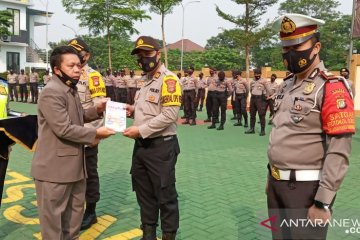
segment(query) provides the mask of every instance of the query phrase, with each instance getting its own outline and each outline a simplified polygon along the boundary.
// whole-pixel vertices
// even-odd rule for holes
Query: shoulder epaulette
[[[290,79],[294,77],[294,75],[295,74],[291,73],[282,80],[285,81]]]
[[[320,75],[323,79],[328,81],[329,80],[339,80],[340,77],[335,75],[328,71],[320,71]]]

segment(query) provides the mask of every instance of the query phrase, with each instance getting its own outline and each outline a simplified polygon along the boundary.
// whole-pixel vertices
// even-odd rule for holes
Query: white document
[[[117,132],[123,132],[126,128],[126,109],[125,111],[126,104],[111,101],[107,101],[106,108],[105,123],[105,127],[112,129]]]

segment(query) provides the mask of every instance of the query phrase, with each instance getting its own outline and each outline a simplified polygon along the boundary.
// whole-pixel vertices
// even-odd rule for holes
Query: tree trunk
[[[247,43],[245,47],[246,63],[246,79],[249,83],[249,77],[250,73],[249,75],[250,61],[250,48],[248,44]]]
[[[108,53],[109,63],[109,67],[112,71],[112,63],[111,48],[111,36],[110,38],[109,28],[107,28],[107,32],[108,44]]]
[[[165,14],[162,14],[162,25],[161,23],[162,32],[163,48],[164,52],[165,64],[166,68],[168,68],[168,60],[167,51],[166,44],[165,35],[164,22]]]

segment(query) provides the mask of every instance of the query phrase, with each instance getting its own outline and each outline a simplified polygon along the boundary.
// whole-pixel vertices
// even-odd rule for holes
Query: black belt
[[[137,145],[144,147],[149,147],[150,145],[154,145],[161,144],[165,142],[177,139],[177,136],[175,135],[172,135],[168,136],[164,136],[152,138],[148,138],[144,139],[145,138],[139,138],[135,139]]]
[[[129,87],[129,89],[138,89],[135,87]]]
[[[245,96],[247,94],[243,93],[236,93],[236,96]]]
[[[216,94],[225,94],[227,92],[223,91],[215,91]]]
[[[188,92],[195,91],[195,89],[192,89],[188,90],[183,90],[184,92]]]
[[[263,95],[251,95],[251,98],[254,99],[261,99]]]

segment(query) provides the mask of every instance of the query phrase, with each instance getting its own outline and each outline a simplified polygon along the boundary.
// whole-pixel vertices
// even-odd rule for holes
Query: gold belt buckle
[[[280,176],[279,169],[275,168],[277,167],[271,166],[271,174],[276,180],[280,180]]]

